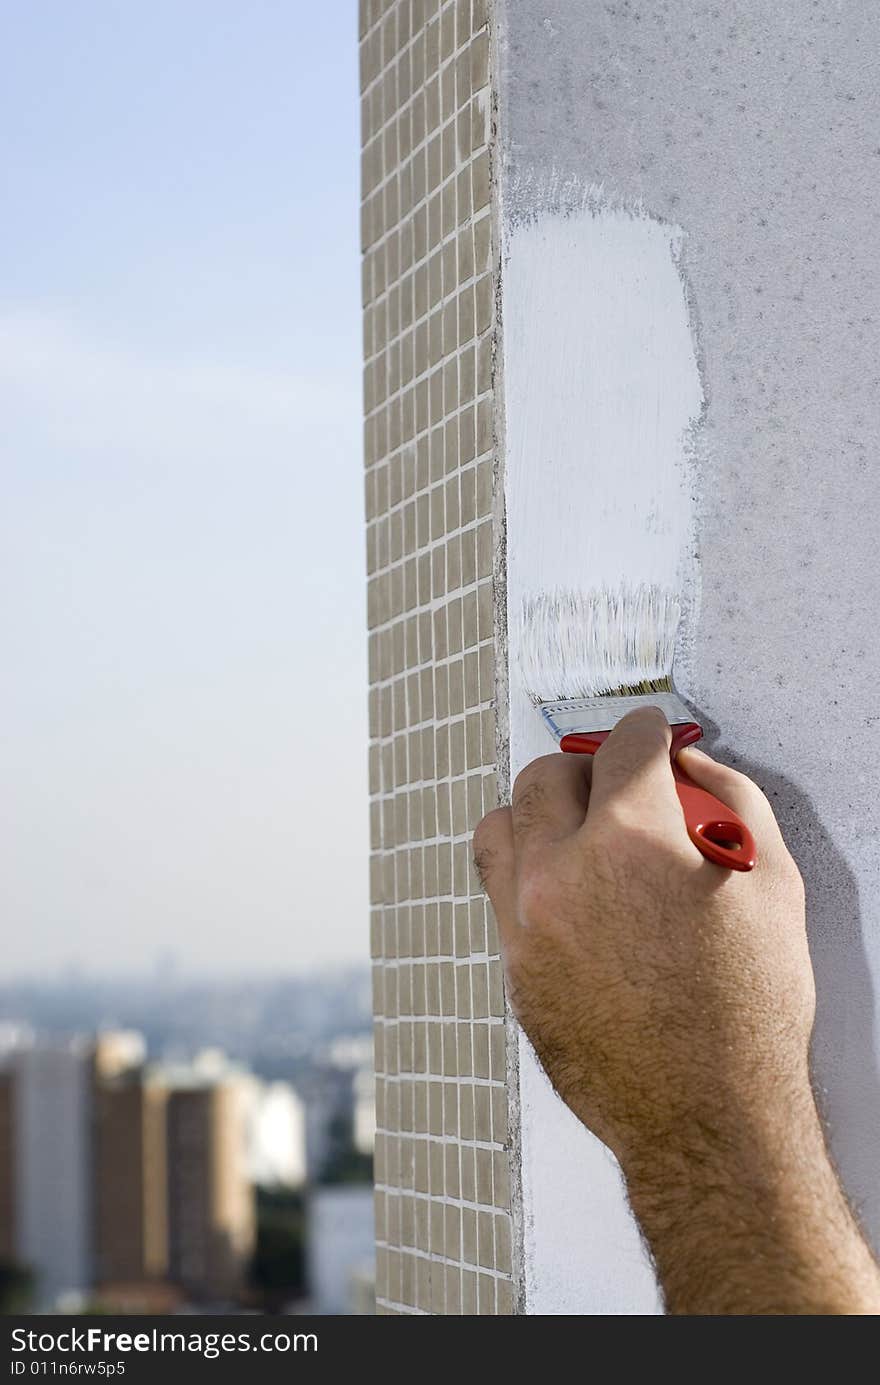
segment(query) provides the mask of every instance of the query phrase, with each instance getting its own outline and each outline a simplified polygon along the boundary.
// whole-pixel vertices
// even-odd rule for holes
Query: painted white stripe
[[[502,285],[511,775],[555,744],[525,693],[520,660],[523,606],[550,592],[592,594],[649,586],[679,594],[685,613],[695,604],[696,580],[691,443],[701,415],[703,396],[677,257],[681,232],[644,215],[585,201],[585,207],[570,214],[545,209],[506,229]],[[520,1040],[520,1097],[525,1291],[529,1313],[615,1312],[623,1300],[635,1314],[659,1311],[655,1282],[628,1210],[615,1160],[555,1098],[526,1040]],[[615,1266],[615,1286],[608,1285],[608,1265]]]

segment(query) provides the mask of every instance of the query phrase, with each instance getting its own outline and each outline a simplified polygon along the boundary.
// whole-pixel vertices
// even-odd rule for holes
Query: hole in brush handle
[[[690,839],[706,858],[722,867],[741,872],[751,871],[756,863],[756,847],[749,828],[729,807],[684,776],[683,771],[674,766],[676,773],[676,788]]]

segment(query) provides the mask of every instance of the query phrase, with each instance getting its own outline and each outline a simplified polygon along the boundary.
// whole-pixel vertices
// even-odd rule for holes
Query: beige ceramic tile
[[[358,15],[361,74],[364,426],[370,753],[371,918],[377,1083],[376,1198],[378,1313],[509,1313],[513,1311],[503,993],[495,932],[471,868],[470,839],[476,820],[495,803],[492,388],[494,292],[490,200],[488,15],[486,0],[359,0]]]

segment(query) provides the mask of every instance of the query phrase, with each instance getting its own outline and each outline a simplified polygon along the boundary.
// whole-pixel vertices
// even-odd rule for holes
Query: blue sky
[[[2,688],[2,898],[5,974],[55,972],[75,963],[97,972],[141,970],[170,950],[186,970],[270,972],[366,954],[366,721],[360,398],[357,50],[355,0],[315,7],[296,0],[11,3],[3,0],[0,160],[5,188],[0,237],[0,410],[4,419],[0,508]]]

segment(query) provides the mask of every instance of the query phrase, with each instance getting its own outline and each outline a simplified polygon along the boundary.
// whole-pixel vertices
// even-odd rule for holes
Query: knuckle
[[[487,878],[491,864],[491,852],[484,848],[483,850],[475,849],[473,856],[473,862],[475,870],[481,886],[485,890],[487,882]]]
[[[541,756],[527,765],[520,771],[514,782],[512,798],[515,803],[519,805],[524,796],[534,793],[543,794],[545,786],[545,781],[548,771],[552,771],[559,759],[557,755]]]
[[[484,890],[497,853],[497,831],[501,824],[501,820],[508,810],[500,807],[486,815],[478,824],[473,835],[472,852],[474,867]]]
[[[666,743],[669,737],[669,723],[666,715],[659,707],[651,706],[646,706],[631,714],[633,727],[643,734],[648,734]]]
[[[609,745],[613,752],[621,753],[625,750],[634,755],[643,756],[646,750],[657,746],[665,749],[669,742],[670,728],[665,714],[658,707],[648,706],[627,714],[617,725],[597,753],[602,754]]]
[[[512,802],[518,805],[524,796],[533,791],[534,787],[538,781],[536,763],[532,763],[518,773],[514,782],[511,796]]]
[[[473,864],[482,888],[486,890],[495,854],[491,848],[484,846],[480,848],[475,848],[473,855]]]
[[[635,728],[657,726],[662,728],[669,725],[665,714],[660,708],[653,705],[646,705],[630,712],[620,721],[619,725],[624,726],[628,729]]]
[[[515,796],[515,805],[518,818],[525,823],[533,821],[540,816],[546,799],[546,789],[540,780],[533,778],[524,785]]]
[[[481,819],[474,830],[473,841],[475,852],[492,849],[492,843],[498,829],[509,811],[506,807],[499,807],[492,810]]]
[[[492,870],[492,862],[495,857],[495,852],[484,842],[481,846],[474,842],[474,868],[482,888],[486,889],[486,882]]]

